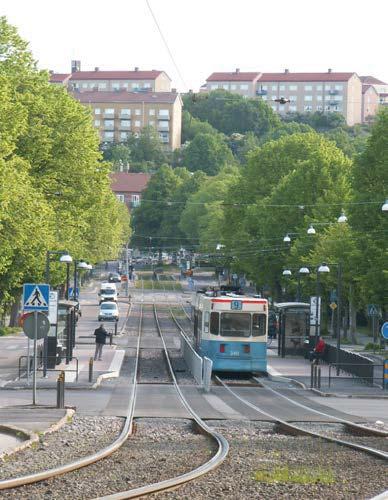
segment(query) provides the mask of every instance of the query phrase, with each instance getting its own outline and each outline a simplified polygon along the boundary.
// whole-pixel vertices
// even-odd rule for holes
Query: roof
[[[119,172],[110,174],[111,180],[112,180],[111,187],[114,192],[131,192],[140,193],[146,188],[151,176],[150,174],[142,173],[131,173]]]
[[[53,83],[62,83],[66,80],[71,76],[71,73],[61,74],[63,73],[51,73],[50,78],[50,82]]]
[[[174,92],[129,92],[125,90],[119,91],[92,91],[80,92],[74,91],[71,93],[75,99],[85,104],[100,103],[138,103],[136,102],[145,103],[154,103],[173,104],[178,97],[180,99],[179,94]]]
[[[363,84],[384,84],[386,83],[372,76],[360,76],[360,80],[361,80]]]
[[[259,77],[259,82],[319,82],[336,81],[340,82],[347,81],[356,73],[352,72],[343,72],[339,73],[335,72],[313,73],[298,73],[284,72],[282,73],[264,73]]]
[[[247,81],[251,82],[257,79],[262,74],[259,72],[214,72],[207,78],[206,82],[217,81]]]
[[[363,84],[362,87],[362,94],[364,94],[371,89],[378,95],[378,92],[375,87],[371,84],[366,84],[368,85]]]
[[[80,71],[72,73],[70,80],[108,80],[112,79],[117,80],[154,80],[164,72],[159,70],[143,71],[99,71]]]

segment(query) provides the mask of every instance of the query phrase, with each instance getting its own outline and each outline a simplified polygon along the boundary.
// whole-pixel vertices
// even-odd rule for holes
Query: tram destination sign
[[[231,310],[242,310],[242,301],[236,300],[232,300],[231,303]]]

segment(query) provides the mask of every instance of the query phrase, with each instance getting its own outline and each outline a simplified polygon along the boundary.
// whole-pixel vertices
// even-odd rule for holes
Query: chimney
[[[236,72],[236,74],[240,73],[240,68],[236,68],[235,74]]]
[[[49,70],[49,74],[52,75],[54,74],[54,71],[53,70]]]
[[[100,71],[99,70],[99,67],[95,67],[94,70],[96,72]]]
[[[176,93],[177,91],[177,89],[176,88],[172,88],[171,91],[172,93]]]
[[[329,68],[328,71],[328,73],[332,73],[332,68]]]
[[[77,60],[72,60],[71,63],[71,73],[72,73],[76,72],[81,71],[81,61]]]
[[[288,74],[289,73],[289,69],[287,67],[284,71],[285,74]]]
[[[139,67],[135,67],[134,70],[135,72],[139,71]]]

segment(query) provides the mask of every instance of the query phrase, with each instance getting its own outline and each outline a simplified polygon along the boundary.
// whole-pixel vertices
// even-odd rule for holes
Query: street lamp
[[[316,231],[313,225],[311,223],[307,231],[308,236],[309,235],[315,235],[316,233]]]
[[[289,235],[290,234],[286,234],[284,238],[283,237],[283,242],[288,243],[292,242],[291,241],[291,239]]]
[[[74,271],[73,290],[73,300],[76,301],[77,299],[78,274],[77,270],[80,269],[89,269],[88,264],[82,260],[81,261],[75,260],[74,261]]]
[[[345,214],[344,210],[342,210],[340,215],[337,220],[338,223],[343,223],[347,222],[348,219],[347,218]]]
[[[381,210],[384,212],[388,212],[388,197],[385,201],[385,202],[382,206]]]
[[[69,300],[69,296],[70,276],[70,265],[73,261],[72,257],[68,254],[63,254],[65,255],[61,255],[60,260],[61,263],[65,263],[67,267],[66,272],[66,292],[65,296],[66,300]]]
[[[301,267],[298,272],[298,280],[297,297],[297,301],[300,302],[301,300],[301,275],[307,275],[311,273],[307,267]]]
[[[316,305],[315,326],[315,346],[316,346],[318,342],[319,332],[319,317],[320,309],[319,305],[320,283],[320,274],[323,273],[329,273],[330,269],[326,263],[322,263],[322,264],[318,266],[316,272],[317,276],[316,287]]]

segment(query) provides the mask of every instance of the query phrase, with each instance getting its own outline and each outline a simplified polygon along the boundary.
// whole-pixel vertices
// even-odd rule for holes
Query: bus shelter
[[[278,355],[282,357],[289,355],[304,355],[310,348],[311,341],[310,336],[310,304],[299,302],[287,302],[283,303],[274,303],[274,312],[278,315],[279,321]]]
[[[47,368],[53,368],[64,360],[68,363],[72,360],[75,343],[75,333],[76,321],[78,302],[67,300],[60,300],[58,303],[57,324],[51,326],[48,336],[47,353]]]

